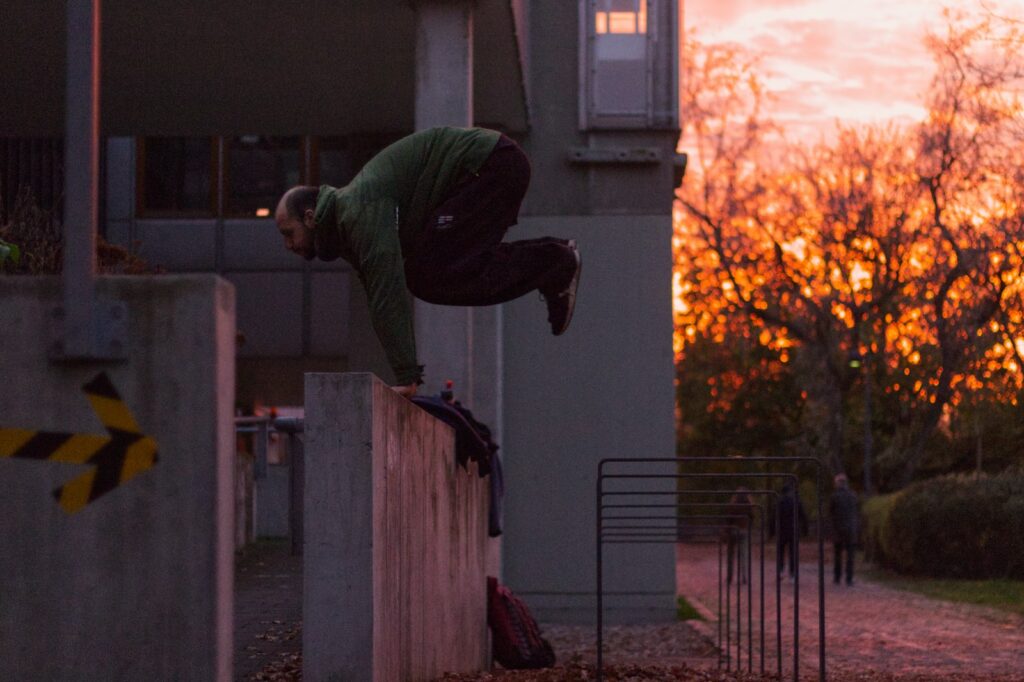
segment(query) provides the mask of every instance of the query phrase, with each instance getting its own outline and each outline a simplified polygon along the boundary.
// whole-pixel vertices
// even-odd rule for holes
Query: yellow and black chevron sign
[[[158,461],[158,447],[154,440],[141,432],[134,418],[105,373],[101,373],[82,387],[91,405],[110,435],[61,433],[11,428],[0,428],[0,457],[53,461],[92,465],[91,469],[55,490],[54,495],[65,512],[71,514],[81,510],[86,505],[152,467]]]

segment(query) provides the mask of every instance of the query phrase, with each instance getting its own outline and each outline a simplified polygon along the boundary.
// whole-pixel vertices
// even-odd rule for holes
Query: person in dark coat
[[[853,585],[854,551],[857,543],[859,526],[859,503],[856,493],[849,488],[847,477],[842,473],[834,478],[835,488],[830,499],[829,507],[835,553],[834,582],[839,585],[842,574],[842,556],[845,551],[845,580],[847,585]]]
[[[783,557],[788,554],[789,564],[789,575],[792,579],[795,573],[799,538],[807,532],[807,518],[805,510],[795,491],[793,483],[788,480],[784,484],[778,501],[775,519],[775,526],[777,541],[777,573],[781,574],[783,567]],[[794,519],[797,523],[794,530]]]

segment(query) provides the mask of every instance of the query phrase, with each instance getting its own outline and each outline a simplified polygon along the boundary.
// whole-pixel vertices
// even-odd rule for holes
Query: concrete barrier
[[[431,680],[446,672],[472,672],[488,666],[485,569],[488,491],[486,479],[479,479],[474,463],[466,472],[455,463],[453,430],[397,394],[371,374],[312,374],[305,375],[305,526],[303,648],[304,679],[314,682],[331,680],[387,682]]]
[[[51,364],[47,358],[50,308],[61,301],[58,278],[0,276],[0,430],[0,490],[0,680],[230,680],[232,675],[234,319],[234,290],[229,283],[210,275],[197,276],[103,277],[97,282],[100,294],[128,305],[128,360],[121,363]],[[100,399],[92,405],[81,388],[104,371],[142,432],[157,442],[159,460],[127,481],[128,465],[121,468],[121,484],[71,514],[59,505],[52,492],[94,471],[93,487],[104,477],[97,468],[57,461],[32,461],[16,429],[107,435],[99,416],[125,427],[125,416]],[[37,456],[58,442],[37,440]],[[69,446],[62,451],[65,459],[80,450]]]

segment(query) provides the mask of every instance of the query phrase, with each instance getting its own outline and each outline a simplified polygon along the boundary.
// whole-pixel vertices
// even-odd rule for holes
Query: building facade
[[[206,3],[108,0],[102,7],[101,121],[104,138],[102,228],[107,239],[172,272],[217,272],[236,285],[238,306],[238,400],[244,405],[300,405],[304,371],[373,371],[389,382],[392,378],[369,323],[361,286],[344,262],[308,263],[283,250],[271,217],[279,194],[294,183],[344,185],[375,152],[407,133],[434,125],[481,125],[502,130],[522,143],[533,164],[531,188],[510,239],[552,235],[578,239],[585,262],[576,317],[564,337],[550,337],[543,303],[531,297],[493,308],[461,309],[415,304],[420,360],[427,365],[427,393],[451,377],[460,398],[497,431],[506,469],[505,536],[495,570],[546,619],[584,621],[593,619],[596,463],[603,457],[671,456],[674,450],[671,290],[671,206],[682,173],[675,151],[678,135],[677,61],[681,9],[675,0],[344,0],[295,4],[225,0]],[[41,202],[59,202],[60,135],[63,128],[64,2],[42,0],[5,8],[0,33],[0,202],[5,217],[21,187],[32,186]],[[671,617],[674,609],[674,558],[669,545],[608,555],[608,614],[626,619]]]

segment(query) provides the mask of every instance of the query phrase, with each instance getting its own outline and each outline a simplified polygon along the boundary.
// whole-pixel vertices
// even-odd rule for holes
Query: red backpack
[[[525,604],[505,586],[499,584],[496,578],[488,576],[488,609],[487,620],[492,632],[494,659],[506,669],[538,669],[552,667],[555,663],[555,656],[552,647],[541,635],[540,629]]]

